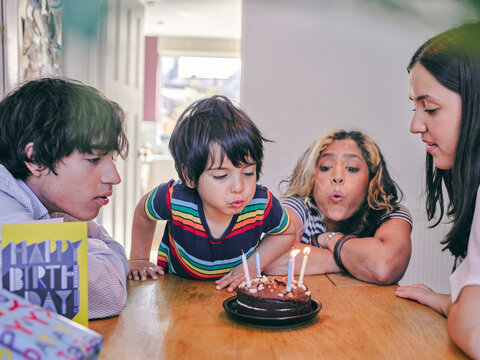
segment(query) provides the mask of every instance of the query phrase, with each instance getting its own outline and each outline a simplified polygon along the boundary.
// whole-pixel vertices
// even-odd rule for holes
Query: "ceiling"
[[[145,6],[145,36],[152,36],[200,37],[238,39],[241,37],[241,22],[242,0],[140,0]]]

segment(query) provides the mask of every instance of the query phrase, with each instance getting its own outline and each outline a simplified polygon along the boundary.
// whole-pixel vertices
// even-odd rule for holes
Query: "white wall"
[[[64,74],[98,88],[109,98],[121,105],[125,112],[126,134],[129,141],[129,155],[126,161],[118,158],[116,164],[122,182],[115,186],[110,204],[104,207],[97,219],[106,229],[113,238],[124,246],[129,257],[131,241],[131,229],[134,210],[141,196],[139,183],[140,165],[138,157],[140,132],[139,127],[143,114],[144,46],[143,22],[144,12],[143,3],[138,0],[84,0],[80,8],[75,8],[74,3],[69,1],[70,7],[64,22]],[[74,16],[84,19],[80,22],[71,22]],[[74,12],[82,9],[81,13]]]
[[[0,16],[1,28],[0,35],[1,39],[0,46],[0,98],[2,98],[18,83],[19,77],[19,40],[17,23],[19,20],[18,2],[0,0]]]
[[[414,252],[409,270],[404,279],[409,282],[423,281],[440,291],[449,291],[447,277],[452,261],[446,253],[440,255],[440,237],[432,242],[431,251],[435,254],[418,254],[417,240],[429,237],[434,233],[425,233],[423,189],[425,149],[419,137],[409,133],[412,105],[408,99],[406,66],[415,49],[430,36],[464,20],[466,11],[455,1],[424,2],[423,6],[410,13],[396,12],[385,6],[390,1],[278,0],[243,0],[242,67],[242,90],[241,103],[256,122],[266,137],[275,142],[266,144],[265,162],[261,182],[278,195],[279,181],[289,174],[299,156],[317,137],[337,128],[362,129],[381,147],[391,175],[404,191],[404,203],[416,217],[413,235]],[[434,258],[435,262],[428,274],[416,265]],[[442,281],[436,281],[440,272]],[[436,235],[444,229],[436,230]]]

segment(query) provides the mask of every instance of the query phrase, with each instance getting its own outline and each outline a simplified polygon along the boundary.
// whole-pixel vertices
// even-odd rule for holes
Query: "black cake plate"
[[[317,316],[318,313],[322,307],[322,305],[319,301],[315,299],[311,298],[312,304],[311,311],[304,314],[285,317],[270,318],[266,317],[260,317],[249,315],[242,314],[237,312],[237,296],[234,296],[227,299],[223,302],[223,306],[225,310],[230,316],[236,320],[246,323],[254,325],[271,326],[284,326],[296,324],[312,319]]]

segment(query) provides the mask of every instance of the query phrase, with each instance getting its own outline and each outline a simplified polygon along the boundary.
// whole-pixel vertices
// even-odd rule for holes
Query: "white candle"
[[[303,251],[304,255],[302,264],[301,271],[299,276],[298,287],[301,287],[303,283],[303,280],[307,262],[308,260],[308,256],[310,252],[310,247],[305,247]]]
[[[243,251],[242,249],[242,261],[244,273],[246,280],[247,289],[251,287],[251,283],[249,273],[246,256],[245,255]]]
[[[301,251],[298,249],[294,250],[292,250],[291,255],[293,252],[292,267],[292,281],[294,280],[295,270],[295,259],[296,255]]]
[[[262,275],[261,274],[260,259],[258,250],[257,249],[256,256],[256,264],[257,276],[259,279]]]
[[[286,291],[289,292],[291,291],[291,286],[294,275],[294,264],[295,256],[301,251],[297,249],[290,251],[290,257],[288,265],[288,269],[287,282]]]

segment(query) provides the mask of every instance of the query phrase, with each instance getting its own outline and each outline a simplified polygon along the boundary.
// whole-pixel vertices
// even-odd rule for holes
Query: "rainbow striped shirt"
[[[181,182],[170,181],[160,185],[149,193],[145,205],[145,212],[148,218],[155,220],[167,220],[164,234],[158,250],[157,263],[165,268],[170,272],[186,278],[208,280],[218,279],[240,264],[243,250],[248,258],[258,245],[263,233],[280,234],[288,228],[290,219],[283,207],[267,188],[258,185],[253,199],[243,210],[240,214],[234,215],[230,224],[221,238],[213,238],[209,232],[203,210],[202,203],[198,195],[187,192]]]

